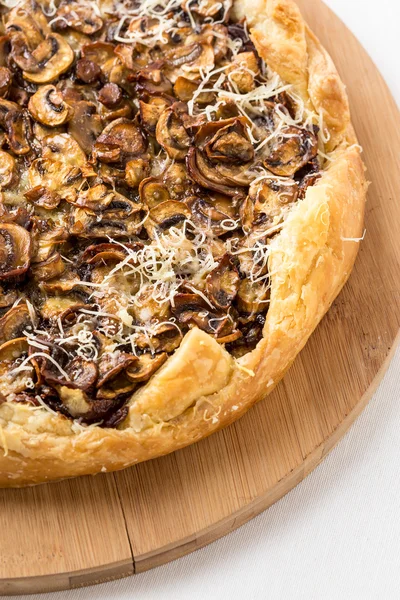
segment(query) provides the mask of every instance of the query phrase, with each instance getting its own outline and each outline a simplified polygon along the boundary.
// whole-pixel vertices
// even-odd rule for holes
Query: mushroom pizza
[[[359,146],[351,125],[345,89],[329,56],[309,29],[293,0],[20,0],[3,0],[0,48],[0,486],[33,484],[60,478],[119,469],[193,443],[235,420],[276,386],[336,296],[352,270],[362,229],[366,184]]]

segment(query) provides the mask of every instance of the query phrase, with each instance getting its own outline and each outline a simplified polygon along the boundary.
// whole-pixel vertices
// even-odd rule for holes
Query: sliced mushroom
[[[28,352],[29,347],[26,337],[18,337],[20,338],[11,339],[5,342],[0,345],[0,362],[5,361],[13,361],[19,358]]]
[[[146,150],[146,142],[140,128],[131,121],[124,119],[118,119],[106,126],[102,134],[98,137],[94,147],[94,154],[101,162],[110,163],[121,163],[125,165],[128,161],[143,154]]]
[[[155,135],[156,131],[156,127],[159,119],[164,110],[166,110],[169,105],[169,102],[163,98],[155,96],[150,98],[147,103],[141,100],[140,101],[140,116],[141,122],[146,131],[151,135]]]
[[[96,386],[99,388],[103,387],[106,383],[112,380],[123,371],[138,360],[136,356],[118,351],[110,353],[106,353],[101,356],[99,363],[99,377]]]
[[[188,102],[193,99],[195,94],[199,88],[198,82],[187,78],[183,76],[178,76],[174,84],[174,94],[180,101],[184,102]],[[201,106],[205,106],[213,103],[215,96],[215,92],[202,92],[195,96],[194,100],[195,104]]]
[[[239,311],[253,316],[255,313],[264,312],[268,307],[270,291],[269,293],[269,287],[261,282],[255,283],[248,278],[241,281],[237,295],[237,305]]]
[[[36,360],[39,366],[40,372],[45,382],[59,389],[59,386],[64,386],[68,389],[86,392],[94,388],[98,375],[98,369],[96,364],[92,361],[87,360],[80,357],[76,357],[68,361],[67,356],[54,346],[49,353],[59,364],[62,363],[64,370],[68,377],[67,379],[54,364],[44,357],[37,358]]]
[[[56,295],[69,294],[73,291],[77,289],[81,289],[82,283],[79,277],[74,273],[65,269],[60,277],[52,279],[48,281],[43,281],[39,283],[40,290],[47,294]]]
[[[0,309],[7,308],[14,304],[17,300],[18,298],[18,294],[16,290],[14,289],[8,290],[6,286],[0,286]]]
[[[71,107],[64,101],[62,96],[57,90],[54,85],[46,85],[40,87],[36,93],[30,98],[28,106],[29,111],[35,120],[49,127],[55,127],[63,124],[71,118],[73,111]]]
[[[142,286],[140,291],[135,298],[135,303],[132,309],[133,315],[138,322],[147,323],[157,321],[161,321],[168,317],[169,313],[169,300],[161,303],[154,299],[153,294],[154,290],[152,285]]]
[[[231,197],[244,194],[242,187],[247,187],[251,180],[251,176],[247,165],[241,166],[234,165],[224,166],[221,164],[213,163],[206,158],[203,153],[194,147],[191,147],[187,155],[187,165],[189,174],[193,180],[201,186]]]
[[[45,198],[43,198],[42,206],[45,202],[48,206],[57,205],[57,197],[72,201],[76,198],[76,191],[80,184],[82,179],[81,172],[79,168],[63,164],[61,161],[55,161],[48,159],[40,158],[33,161],[30,166],[28,172],[28,181],[32,189],[26,197],[33,202],[38,201],[39,203],[44,191]]]
[[[30,202],[31,202],[37,206],[43,208],[47,210],[54,210],[59,204],[62,198],[54,191],[48,190],[46,187],[38,185],[40,186],[36,186],[24,194],[24,197]]]
[[[206,283],[206,288],[207,294],[213,304],[220,309],[227,310],[232,303],[239,289],[240,280],[238,271],[230,255],[226,254],[220,261],[217,267],[207,276]]]
[[[95,215],[90,214],[85,210],[78,208],[71,214],[71,224],[69,230],[70,234],[88,239],[95,238],[105,238],[110,237],[117,238],[135,235],[140,232],[142,225],[141,208],[136,206],[133,202],[126,199],[123,205],[102,212]]]
[[[65,264],[60,254],[56,252],[45,261],[37,263],[31,267],[32,274],[35,279],[41,281],[46,281],[60,276],[64,272],[65,268]]]
[[[71,1],[73,2],[62,2],[57,11],[57,19],[60,19],[62,26],[66,25],[79,32],[89,36],[94,34],[101,30],[103,26],[103,21],[91,5],[83,5],[78,2]],[[57,25],[57,20],[55,22]]]
[[[129,379],[123,371],[113,379],[105,384],[100,388],[98,390],[96,396],[96,400],[110,401],[114,401],[122,397],[122,398],[126,396],[126,394],[131,393],[135,388],[137,384]]]
[[[204,41],[199,41],[188,36],[185,40],[185,43],[178,48],[174,46],[171,50],[167,51],[165,56],[167,63],[165,70],[166,76],[174,84],[178,77],[183,76],[190,80],[192,79],[197,80],[202,71],[211,70],[214,66],[215,57],[212,45]]]
[[[13,223],[0,223],[0,280],[2,280],[19,277],[27,272],[30,264],[32,246],[30,234],[25,228]]]
[[[27,155],[31,150],[30,140],[32,139],[31,123],[27,111],[19,109],[17,110],[12,110],[6,114],[4,121],[4,127],[7,133],[7,138],[11,151],[18,155]]]
[[[180,226],[184,223],[184,221],[190,218],[191,214],[189,208],[182,202],[169,200],[156,205],[150,210],[149,217],[144,225],[150,237],[153,238],[158,233],[166,232],[170,228]]]
[[[83,307],[83,304],[78,304],[76,300],[73,296],[63,297],[65,296],[54,296],[46,299],[40,309],[40,314],[44,319],[49,320],[55,320],[62,316],[67,311],[72,309],[75,310],[79,307]]]
[[[271,179],[267,179],[249,187],[249,195],[243,203],[240,211],[242,227],[245,233],[249,233],[255,228],[275,225],[281,221],[290,206],[297,200],[299,188],[297,183],[291,179],[286,179],[283,181]]]
[[[210,199],[206,199],[194,196],[189,198],[185,201],[191,212],[191,218],[195,224],[201,228],[209,229],[217,236],[225,234],[229,231],[231,231],[234,223],[228,213],[222,211],[214,205]]]
[[[117,84],[113,83],[107,83],[99,90],[98,99],[106,108],[111,109],[115,109],[121,102],[123,98],[123,93],[121,89]]]
[[[32,263],[41,262],[45,261],[54,253],[56,249],[59,249],[61,245],[65,243],[68,238],[68,232],[62,227],[50,227],[43,230],[41,227],[37,227],[35,221],[32,228],[32,237],[34,241],[34,250],[32,254]]]
[[[218,121],[210,122],[202,126],[197,133],[195,139],[196,144],[205,154],[210,161],[234,163],[245,163],[251,161],[254,156],[254,149],[249,139],[247,129],[248,125],[245,117],[239,117]]]
[[[115,48],[114,44],[99,40],[97,41],[85,44],[82,47],[81,53],[83,58],[93,61],[97,64],[102,68],[109,62],[114,62],[115,58],[114,49]]]
[[[223,337],[231,333],[234,327],[234,323],[229,314],[218,312],[212,309],[208,303],[201,297],[194,293],[181,293],[174,296],[174,306],[172,309],[173,314],[177,317],[179,323],[191,326],[195,325],[204,331],[216,337]]]
[[[292,176],[317,155],[318,147],[317,136],[305,129],[292,126],[282,129],[281,133],[272,147],[270,153],[264,160],[265,166],[274,174],[280,176]]]
[[[63,37],[55,33],[47,36],[45,40],[38,45],[36,49],[32,52],[32,56],[36,64],[28,70],[25,69],[23,73],[25,79],[34,83],[49,83],[55,80],[62,74],[67,71],[72,64],[74,59],[74,53],[70,46]]]
[[[182,8],[187,12],[192,12],[204,18],[209,18],[213,19],[222,12],[223,14],[223,20],[227,21],[229,17],[229,13],[232,6],[232,0],[224,0],[221,2],[215,2],[215,0],[199,0],[195,2],[191,0],[184,0],[182,4]]]
[[[231,65],[227,70],[229,79],[237,89],[238,93],[243,94],[251,92],[255,87],[255,79],[259,73],[259,64],[257,56],[252,50],[248,52],[242,52],[236,55],[233,60]]]
[[[125,178],[126,182],[129,186],[133,188],[137,188],[143,180],[149,176],[150,172],[150,161],[146,158],[137,158],[131,160],[127,162],[125,169]]]
[[[183,334],[180,327],[175,323],[164,322],[153,326],[152,325],[151,336],[148,332],[136,335],[134,339],[135,347],[148,353],[149,352],[155,353],[164,352],[170,353],[179,347],[183,338]]]
[[[128,415],[129,411],[129,406],[122,406],[105,417],[101,425],[103,429],[104,428],[115,428],[122,424]]]
[[[163,111],[157,123],[156,132],[156,137],[157,141],[166,151],[170,158],[177,160],[184,160],[187,154],[191,140],[183,125],[182,120],[174,104],[172,107]]]
[[[150,177],[145,179],[140,183],[139,188],[139,193],[141,201],[144,205],[150,208],[153,208],[158,205],[169,200],[170,200],[170,195],[166,186],[161,183],[156,177]]]
[[[126,369],[126,376],[132,381],[138,383],[147,381],[162,365],[167,360],[168,356],[166,352],[155,354],[156,355],[146,354],[142,355]]]
[[[16,163],[14,158],[8,153],[0,149],[0,188],[5,189],[11,186],[15,182],[17,173],[16,172]]]
[[[189,177],[185,163],[173,162],[162,174],[162,180],[168,191],[172,200],[181,200],[185,195],[189,195],[191,187],[193,184]]]
[[[12,74],[10,70],[6,67],[4,66],[0,66],[0,97],[4,97],[7,95],[11,85],[12,81]]]
[[[68,127],[68,133],[72,136],[87,155],[91,154],[94,145],[103,128],[100,116],[97,114],[95,104],[87,101],[80,101],[74,105],[74,113],[69,122]]]
[[[83,58],[77,61],[75,69],[76,76],[79,81],[88,84],[93,84],[97,82],[101,79],[102,73],[101,68],[94,62],[88,59]]]
[[[3,344],[8,341],[22,336],[24,330],[32,326],[30,313],[26,304],[20,304],[10,309],[0,320],[0,343]]]

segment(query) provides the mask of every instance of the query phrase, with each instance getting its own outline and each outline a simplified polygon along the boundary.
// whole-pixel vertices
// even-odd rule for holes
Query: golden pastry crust
[[[358,250],[358,244],[348,238],[358,238],[362,235],[366,182],[360,152],[351,126],[347,99],[343,85],[330,58],[304,22],[296,5],[290,0],[239,0],[235,6],[236,17],[246,14],[253,40],[259,53],[282,78],[295,86],[298,94],[317,114],[321,112],[330,137],[325,149],[331,152],[329,166],[317,182],[308,188],[304,199],[296,204],[284,224],[281,234],[275,238],[271,248],[270,267],[273,273],[270,304],[261,341],[253,351],[236,360],[208,334],[195,328],[188,332],[179,348],[143,387],[134,393],[129,403],[129,416],[118,429],[104,429],[94,426],[78,431],[71,420],[21,404],[3,403],[0,409],[0,486],[9,487],[27,485],[74,476],[115,470],[168,453],[199,440],[234,421],[275,387],[306,342],[349,276]]]

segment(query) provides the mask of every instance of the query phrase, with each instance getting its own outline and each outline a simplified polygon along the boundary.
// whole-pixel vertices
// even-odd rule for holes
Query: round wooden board
[[[333,13],[318,0],[301,0],[300,4],[306,19],[331,54],[348,88],[355,127],[364,151],[371,184],[366,214],[367,234],[349,282],[283,381],[273,393],[232,426],[189,448],[118,473],[78,479],[26,489],[0,491],[0,594],[15,594],[66,589],[104,581],[143,571],[190,552],[230,531],[265,509],[300,482],[322,459],[343,435],[366,404],[382,376],[394,348],[399,329],[400,191],[397,160],[400,152],[400,123],[397,108],[377,69],[358,42]]]

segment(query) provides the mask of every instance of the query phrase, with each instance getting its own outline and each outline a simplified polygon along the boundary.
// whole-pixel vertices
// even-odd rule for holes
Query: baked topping
[[[304,198],[307,188],[319,178],[323,145],[314,117],[290,88],[260,59],[244,23],[230,22],[231,2],[164,0],[76,2],[27,0],[9,10],[3,9],[3,35],[0,56],[0,184],[2,195],[0,210],[0,394],[9,401],[24,402],[85,422],[114,428],[127,417],[126,400],[157,371],[176,349],[189,329],[198,326],[238,357],[254,348],[261,338],[269,301],[270,279],[268,260],[270,249],[293,205]]]

